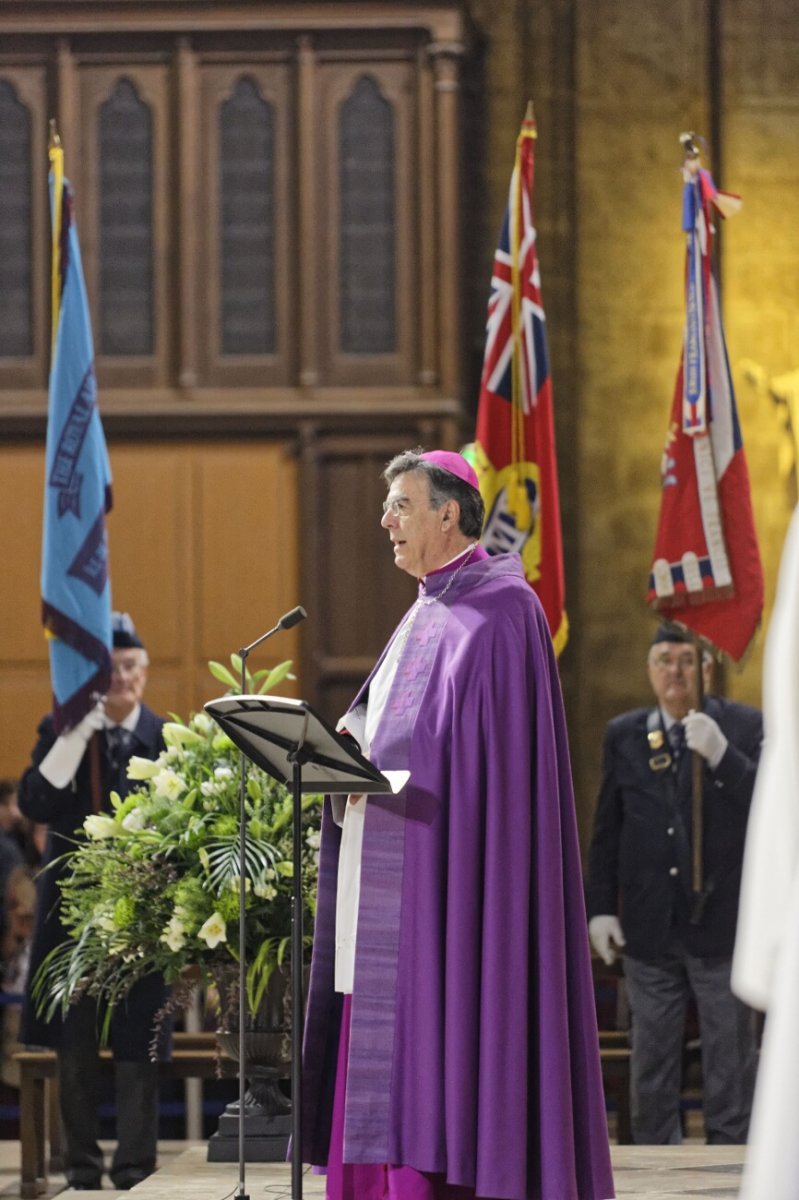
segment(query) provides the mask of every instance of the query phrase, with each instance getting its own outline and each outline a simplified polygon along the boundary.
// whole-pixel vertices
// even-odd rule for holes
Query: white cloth
[[[589,937],[595,950],[607,965],[612,965],[617,957],[617,950],[623,947],[626,943],[620,922],[615,915],[595,915],[589,922]]]
[[[347,802],[344,814],[338,873],[336,916],[335,966],[334,990],[349,995],[353,992],[358,910],[359,905],[363,832],[367,800],[364,794],[355,804]]]
[[[732,988],[747,1003],[768,1011],[756,1090],[749,1145],[740,1197],[745,1200],[795,1200],[799,1193],[799,1140],[796,1136],[796,1111],[799,1104],[799,834],[799,507],[794,513],[784,547],[776,597],[764,657],[764,708],[765,738],[757,776],[747,834],[737,936],[733,962]]]
[[[692,710],[682,721],[685,732],[685,741],[688,748],[700,754],[706,761],[709,768],[715,771],[727,750],[728,741],[716,722],[705,713]]]
[[[716,770],[727,749],[727,741],[715,721],[703,714],[696,714],[691,710],[692,715],[699,716],[710,722],[714,726],[724,744],[717,743],[713,752],[709,756],[705,755],[708,766],[712,771]],[[667,736],[673,726],[679,722],[661,707],[661,715]],[[692,747],[686,734],[686,744],[690,750],[697,747]],[[685,721],[681,722],[685,729]]]
[[[335,972],[335,991],[350,995],[353,990],[361,873],[362,846],[367,797],[362,795],[356,803],[334,804],[334,818],[343,826],[339,857],[336,908]],[[358,741],[364,756],[368,757],[371,744],[381,719],[396,671],[404,639],[400,631],[389,647],[382,663],[371,684],[366,704],[359,705],[339,721],[337,729],[345,729]]]
[[[52,746],[39,765],[40,774],[55,788],[63,789],[73,780],[84,755],[88,743],[96,732],[105,726],[106,720],[103,701],[99,701],[75,727],[58,736]]]

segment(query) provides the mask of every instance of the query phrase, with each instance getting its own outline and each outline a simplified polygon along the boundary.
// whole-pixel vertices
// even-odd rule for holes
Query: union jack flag
[[[514,288],[518,285],[521,309],[519,318],[522,411],[527,415],[535,407],[540,390],[550,380],[545,320],[540,287],[540,274],[536,254],[536,233],[532,220],[530,195],[522,192],[524,219],[522,223],[523,239],[519,248],[520,264],[518,284],[514,284],[513,262],[510,250],[510,213],[506,210],[495,256],[488,309],[487,334],[481,388],[510,402],[513,395],[513,355],[515,346],[513,332],[515,293]]]
[[[519,134],[507,208],[494,260],[487,320],[487,333],[478,412],[474,459],[487,514],[482,541],[489,553],[518,552],[521,556],[527,578],[544,606],[556,652],[560,653],[569,635],[564,603],[564,584],[551,380],[533,211],[534,148],[537,131],[530,104]]]

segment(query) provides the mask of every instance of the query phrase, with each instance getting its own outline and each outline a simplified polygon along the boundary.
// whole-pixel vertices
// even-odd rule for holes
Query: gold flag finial
[[[62,283],[61,271],[62,265],[62,249],[61,244],[64,177],[64,155],[55,120],[49,119],[49,140],[48,155],[52,182],[51,221],[51,355],[54,355],[59,320]]]
[[[682,167],[684,175],[688,177],[695,176],[700,169],[701,146],[702,138],[693,131],[689,131],[679,134],[679,141],[683,151],[683,162]]]

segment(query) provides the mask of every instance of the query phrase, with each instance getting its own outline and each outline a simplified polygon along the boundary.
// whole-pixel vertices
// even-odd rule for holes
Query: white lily
[[[227,940],[226,925],[222,917],[218,912],[214,912],[206,921],[198,932],[198,938],[206,942],[210,949],[214,949],[219,943]]]
[[[145,818],[141,807],[136,807],[128,812],[122,820],[122,827],[127,831],[137,831],[142,830],[145,826]]]
[[[205,712],[200,712],[195,714],[191,721],[191,725],[197,732],[206,737],[211,733],[214,727],[215,723]]]
[[[168,800],[176,800],[186,789],[186,782],[175,772],[167,768],[161,770],[153,779],[153,784],[155,795]]]
[[[166,722],[162,728],[162,736],[167,746],[186,746],[202,742],[203,738],[199,733],[185,725],[175,722]]]
[[[136,756],[132,756],[128,763],[127,772],[127,777],[132,780],[146,780],[154,777],[161,769],[161,765],[156,761]]]
[[[186,941],[184,925],[178,916],[174,915],[170,920],[167,925],[159,940],[167,945],[171,951],[176,952],[182,948]]]
[[[94,840],[98,840],[117,836],[120,832],[120,827],[113,818],[102,814],[90,814],[85,818],[83,828],[88,837]]]

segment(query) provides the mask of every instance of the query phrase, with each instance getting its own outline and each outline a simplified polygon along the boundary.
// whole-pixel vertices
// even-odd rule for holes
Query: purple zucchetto
[[[479,492],[479,485],[477,475],[473,468],[459,453],[441,450],[435,450],[419,454],[420,458],[431,463],[435,466],[455,476]]]

